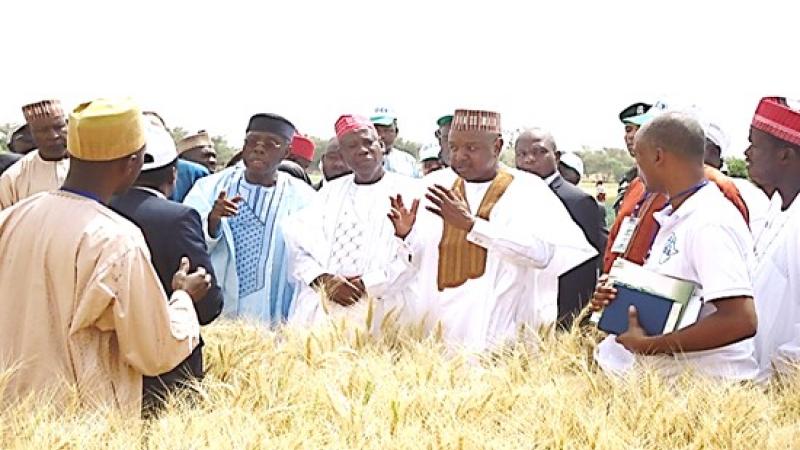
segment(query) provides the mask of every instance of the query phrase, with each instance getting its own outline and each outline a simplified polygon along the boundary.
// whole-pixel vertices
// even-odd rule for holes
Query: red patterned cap
[[[752,126],[777,138],[796,145],[800,145],[800,108],[790,106],[786,98],[780,97],[765,97],[760,102],[753,117]]]
[[[341,138],[345,133],[366,129],[375,129],[373,123],[368,118],[357,115],[343,115],[335,122],[335,130],[337,138]]]
[[[291,142],[291,153],[310,161],[314,158],[315,145],[313,141],[306,137],[299,134],[295,134]]]
[[[466,110],[460,109],[455,111],[451,127],[451,131],[484,131],[494,133],[501,133],[501,122],[499,113],[489,111],[471,110]]]

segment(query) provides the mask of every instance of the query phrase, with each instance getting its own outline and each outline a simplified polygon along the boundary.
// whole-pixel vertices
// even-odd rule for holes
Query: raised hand
[[[196,271],[190,274],[189,272],[190,266],[190,262],[187,257],[183,257],[180,263],[180,267],[173,277],[172,282],[173,290],[182,290],[187,292],[195,303],[204,298],[211,286],[211,277],[203,267],[198,267]]]
[[[458,194],[449,189],[437,184],[429,188],[429,191],[426,197],[433,205],[425,208],[440,217],[447,223],[456,228],[466,231],[471,231],[474,224],[475,220],[469,209],[468,205],[464,199]]]
[[[390,197],[391,211],[387,216],[391,221],[395,229],[395,235],[401,239],[405,239],[411,231],[416,220],[416,217],[419,205],[419,200],[415,199],[412,203],[410,211],[405,206],[402,197],[399,193],[396,197]]]
[[[235,216],[238,212],[238,205],[243,199],[239,194],[231,199],[227,199],[227,193],[223,189],[219,194],[209,215],[208,220],[208,226],[209,236],[217,236],[221,218]]]

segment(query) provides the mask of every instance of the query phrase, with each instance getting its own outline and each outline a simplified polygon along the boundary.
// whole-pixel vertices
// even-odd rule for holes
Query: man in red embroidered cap
[[[373,124],[364,117],[344,115],[336,122],[335,127],[342,157],[354,173],[329,182],[322,187],[314,203],[305,210],[290,218],[291,223],[284,226],[287,242],[291,250],[293,274],[301,286],[290,321],[301,324],[319,323],[328,316],[339,317],[344,316],[359,324],[365,324],[368,315],[373,318],[371,324],[376,331],[386,313],[394,309],[398,315],[409,315],[405,306],[413,301],[408,285],[416,271],[416,259],[411,232],[419,202],[417,180],[386,171],[383,166],[384,146]],[[324,292],[328,302],[322,303],[320,292]],[[368,298],[375,302],[370,308]]]
[[[60,187],[66,177],[69,167],[69,162],[66,146],[66,119],[59,100],[46,100],[24,106],[22,110],[38,150],[29,153],[0,176],[0,210],[7,208],[21,200],[37,193],[56,189]]]
[[[307,173],[307,169],[313,160],[314,156],[315,145],[312,140],[298,133],[293,136],[290,146],[290,150],[288,156],[279,165],[278,170],[289,174],[298,179],[302,180],[310,186],[314,186],[313,185]]]
[[[749,173],[753,181],[769,192],[774,192],[764,231],[755,237],[756,267],[754,278],[754,287],[758,320],[758,332],[755,338],[756,357],[759,363],[759,379],[766,380],[773,372],[786,373],[800,362],[800,203],[797,199],[800,188],[800,102],[778,97],[763,98],[755,112],[750,131],[750,145],[746,152]]]
[[[499,113],[458,109],[454,114],[448,139],[451,167],[431,173],[424,180],[428,186],[426,210],[419,215],[416,227],[424,244],[416,286],[420,297],[417,313],[428,321],[426,325],[432,329],[441,323],[447,343],[475,351],[480,351],[514,339],[520,327],[526,324],[535,327],[554,323],[557,315],[558,277],[597,254],[554,193],[539,177],[500,165],[498,159],[503,146]]]

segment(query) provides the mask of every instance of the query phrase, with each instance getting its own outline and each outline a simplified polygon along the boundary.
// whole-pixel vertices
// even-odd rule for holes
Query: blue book
[[[608,333],[619,335],[627,331],[628,327],[628,310],[630,305],[636,306],[639,322],[648,336],[661,335],[674,331],[681,315],[683,305],[665,297],[635,289],[619,283],[613,283],[617,291],[617,296],[603,311],[598,323],[598,328]]]

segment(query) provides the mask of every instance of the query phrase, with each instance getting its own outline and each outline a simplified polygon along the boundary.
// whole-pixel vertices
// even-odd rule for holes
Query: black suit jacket
[[[154,193],[132,188],[127,193],[114,198],[110,204],[111,208],[137,225],[141,229],[150,250],[153,265],[167,294],[172,295],[172,277],[179,267],[181,258],[185,256],[189,258],[193,270],[199,266],[203,267],[212,275],[212,287],[204,298],[194,304],[200,325],[210,324],[221,313],[223,302],[222,293],[216,281],[205,241],[199,214],[194,209],[179,203],[157,197]],[[144,377],[145,405],[162,397],[166,390],[183,382],[192,377],[203,378],[202,338],[200,344],[187,359],[171,371],[158,377]]]
[[[561,276],[559,280],[558,308],[559,314],[559,324],[566,327],[570,326],[574,317],[589,301],[594,291],[602,258],[608,236],[604,216],[600,211],[597,201],[590,195],[565,180],[560,175],[549,184],[551,188],[566,207],[570,215],[584,233],[588,241],[600,254]]]
[[[13,153],[0,153],[0,175],[12,165],[18,161],[23,156]]]

